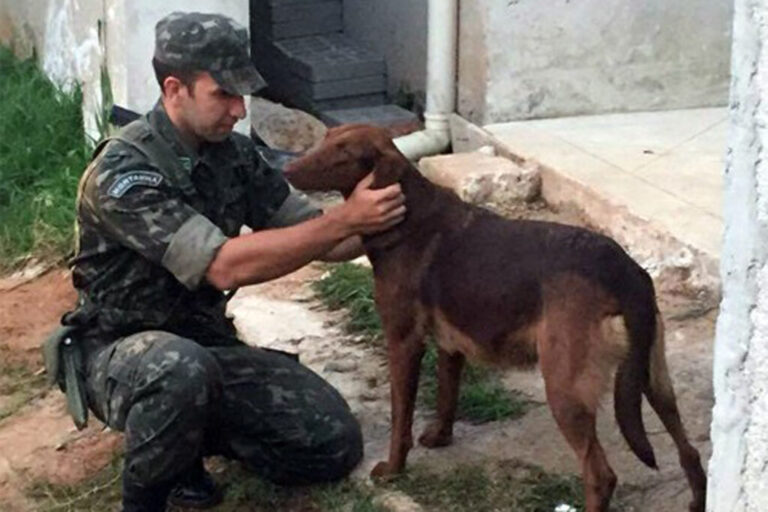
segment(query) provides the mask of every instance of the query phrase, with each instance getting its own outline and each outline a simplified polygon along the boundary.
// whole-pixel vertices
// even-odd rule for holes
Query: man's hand
[[[386,230],[401,222],[406,214],[405,199],[399,184],[394,184],[382,189],[371,190],[374,177],[373,172],[360,181],[352,193],[347,199],[344,204],[336,209],[334,213],[341,217],[342,222],[346,223],[354,234],[371,234]]]

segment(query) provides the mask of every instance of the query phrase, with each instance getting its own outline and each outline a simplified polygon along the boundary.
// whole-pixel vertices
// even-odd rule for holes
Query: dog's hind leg
[[[587,512],[603,512],[608,511],[610,500],[618,479],[609,465],[603,449],[596,436],[596,414],[589,407],[569,390],[560,388],[554,388],[547,385],[547,392],[548,401],[554,416],[561,431],[570,445],[577,455],[581,463]]]
[[[417,391],[421,360],[425,350],[423,342],[423,333],[415,328],[407,329],[405,335],[401,334],[403,330],[384,325],[387,332],[390,379],[391,401],[391,432],[389,457],[388,461],[378,463],[371,472],[371,477],[384,477],[403,471],[408,453],[413,444],[412,435],[412,425],[415,401]]]
[[[540,364],[545,381],[547,399],[554,417],[562,433],[576,454],[581,464],[587,512],[606,512],[618,479],[609,464],[596,432],[596,416],[601,390],[605,388],[605,374],[597,360],[601,354],[591,351],[590,347],[599,346],[599,330],[590,328],[588,320],[577,318],[566,313],[558,318],[549,317],[549,328],[545,327],[539,348]]]
[[[704,512],[705,508],[706,482],[706,476],[702,467],[698,451],[689,443],[677,407],[674,391],[667,367],[665,355],[663,323],[661,317],[657,314],[657,335],[651,353],[651,371],[650,384],[645,393],[648,400],[674,441],[678,450],[680,463],[685,472],[688,482],[693,494],[693,500],[689,506],[690,512]]]
[[[457,406],[461,375],[465,360],[464,355],[458,352],[450,354],[439,347],[437,364],[438,380],[437,413],[437,419],[428,425],[418,440],[420,444],[429,448],[441,447],[451,444],[452,440],[453,425]]]

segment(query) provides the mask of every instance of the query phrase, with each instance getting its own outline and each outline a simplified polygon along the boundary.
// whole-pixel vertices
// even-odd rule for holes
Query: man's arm
[[[361,236],[355,235],[342,241],[325,254],[318,258],[322,261],[329,262],[341,262],[351,260],[363,255],[365,253]]]
[[[206,279],[215,287],[222,290],[267,281],[287,274],[327,254],[345,240],[355,235],[373,233],[385,230],[400,222],[405,216],[404,198],[398,184],[383,189],[371,190],[372,174],[360,182],[351,196],[341,205],[321,216],[290,227],[264,230],[230,239],[220,248],[207,270]]]

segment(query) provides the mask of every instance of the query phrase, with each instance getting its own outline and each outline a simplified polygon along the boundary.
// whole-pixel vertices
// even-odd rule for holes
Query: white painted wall
[[[466,0],[461,3],[459,86],[458,113],[477,124],[523,119],[621,111],[654,110],[725,105],[727,96],[733,0],[645,0],[640,2],[629,0]]]
[[[768,4],[761,0],[735,0],[735,10],[731,97],[730,102],[731,122],[725,179],[725,233],[721,264],[723,298],[716,331],[714,373],[715,402],[711,431],[713,452],[709,465],[708,511],[713,512],[762,512],[768,510],[768,168],[764,149],[768,146],[768,51],[765,44],[768,39]]]
[[[344,27],[345,33],[367,44],[386,58],[388,72],[388,93],[393,94],[404,84],[413,92],[424,92],[426,83],[427,33],[427,0],[344,0]]]

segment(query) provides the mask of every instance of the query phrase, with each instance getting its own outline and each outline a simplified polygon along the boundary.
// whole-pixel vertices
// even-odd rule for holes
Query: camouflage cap
[[[242,95],[251,94],[265,87],[266,83],[253,64],[249,55],[249,40],[247,30],[232,19],[223,15],[193,12],[174,12],[159,21],[155,27],[156,39],[154,58],[161,63],[179,69],[209,72],[216,82],[226,91],[232,94]]]

